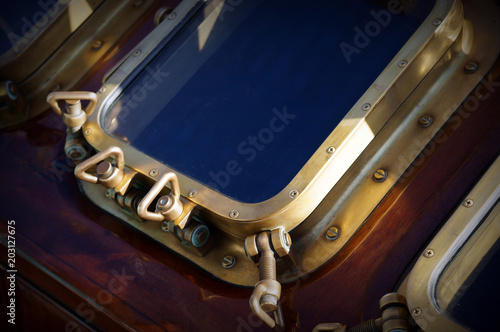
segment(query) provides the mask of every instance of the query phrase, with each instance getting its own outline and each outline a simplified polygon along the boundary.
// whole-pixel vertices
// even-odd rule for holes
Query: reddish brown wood
[[[153,331],[240,331],[267,330],[250,312],[248,301],[251,291],[220,282],[169,251],[111,217],[89,202],[80,192],[64,153],[64,125],[54,114],[48,113],[15,130],[0,134],[2,157],[0,199],[2,206],[0,232],[6,234],[6,220],[16,220],[17,263],[19,276],[37,291],[46,293],[56,305],[73,311],[82,321],[105,330],[135,329]],[[377,316],[378,300],[383,294],[392,291],[409,266],[441,224],[465,196],[467,192],[498,154],[500,149],[500,117],[498,111],[500,96],[498,92],[481,102],[479,109],[465,117],[453,117],[393,189],[344,250],[320,271],[284,286],[283,295],[285,313],[290,330],[310,331],[319,322],[338,322],[352,324]],[[495,81],[499,81],[500,66],[496,66]]]

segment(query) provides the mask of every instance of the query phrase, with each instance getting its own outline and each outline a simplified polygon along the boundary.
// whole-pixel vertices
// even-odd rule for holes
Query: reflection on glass
[[[172,41],[134,80],[109,110],[104,122],[106,131],[172,168],[236,200],[251,203],[267,200],[282,190],[294,177],[420,25],[433,7],[433,1],[419,2],[420,7],[404,15],[394,15],[370,1],[320,1],[308,2],[293,0],[257,1],[236,2],[209,2]],[[358,36],[360,30],[376,26],[378,31],[362,32],[364,40]],[[385,13],[383,25],[375,18]]]

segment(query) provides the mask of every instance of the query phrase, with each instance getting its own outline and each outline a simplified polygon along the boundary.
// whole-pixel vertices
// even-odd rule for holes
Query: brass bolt
[[[234,219],[238,217],[239,215],[239,211],[235,210],[232,210],[229,214],[230,217]]]
[[[230,255],[227,255],[223,258],[222,263],[223,268],[229,269],[235,265],[236,259],[234,256]]]
[[[172,20],[176,18],[176,16],[177,16],[175,12],[172,12],[166,17],[170,20]]]
[[[398,66],[402,68],[406,66],[408,63],[406,60],[401,60],[398,64]]]
[[[424,128],[429,127],[433,122],[433,118],[429,115],[423,115],[419,120],[419,125]]]
[[[388,175],[388,172],[383,169],[378,169],[373,175],[373,180],[377,182],[381,182],[385,181]]]
[[[479,64],[477,62],[473,61],[468,61],[464,67],[464,69],[465,73],[470,74],[474,73],[478,70],[479,66]]]
[[[156,169],[151,169],[149,173],[150,176],[155,177],[157,175],[158,175],[159,172],[158,169],[154,168]]]
[[[423,254],[425,256],[423,257],[430,258],[434,256],[434,250],[432,249],[426,249]]]
[[[335,151],[336,150],[335,147],[328,147],[327,149],[327,153],[329,154],[333,154]]]
[[[289,195],[291,198],[295,198],[299,195],[299,191],[297,190],[294,190],[290,191]]]
[[[198,192],[196,190],[192,190],[188,193],[188,197],[192,198],[195,197],[196,197],[196,196]]]
[[[169,232],[169,226],[167,221],[163,221],[161,225],[161,230],[165,232]]]
[[[141,50],[136,50],[133,52],[133,56],[136,57],[140,55],[141,54]]]
[[[108,161],[104,161],[100,163],[99,164],[96,169],[97,173],[97,176],[102,179],[104,179],[108,178],[112,175],[113,171],[113,166]]]
[[[366,103],[362,106],[362,110],[365,111],[367,111],[371,109],[371,104],[367,103]]]
[[[340,229],[334,226],[333,226],[329,228],[326,233],[326,238],[331,241],[336,240],[340,235]]]
[[[92,132],[92,129],[86,129],[84,133],[85,136],[89,136]]]

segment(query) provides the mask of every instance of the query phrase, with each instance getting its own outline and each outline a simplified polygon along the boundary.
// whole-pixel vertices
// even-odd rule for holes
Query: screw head
[[[239,215],[239,211],[237,210],[232,210],[229,214],[230,217],[234,219],[238,217]]]
[[[468,208],[472,207],[474,203],[475,202],[471,199],[467,199],[463,202],[463,206],[467,207]]]
[[[409,63],[405,60],[401,60],[398,64],[399,67],[404,67]]]
[[[428,115],[423,115],[419,120],[419,125],[424,128],[429,127],[433,122],[433,120],[432,116]]]
[[[474,73],[479,69],[479,65],[477,62],[473,61],[468,61],[464,67],[464,69],[465,73],[470,74]]]
[[[382,182],[386,180],[388,176],[388,172],[383,169],[378,169],[373,175],[373,180],[377,182]]]
[[[369,111],[371,108],[372,107],[371,104],[367,103],[366,103],[362,105],[362,110],[365,111]]]
[[[333,154],[335,151],[336,150],[335,147],[331,146],[333,147],[328,147],[326,151],[327,151],[328,154]]]
[[[442,22],[443,21],[439,18],[437,18],[433,20],[432,24],[435,26],[439,26]]]
[[[196,197],[198,192],[196,190],[192,190],[188,193],[188,197],[192,198]]]
[[[97,40],[92,43],[92,49],[95,51],[97,51],[102,48],[103,44],[103,42],[99,40]]]
[[[161,230],[165,232],[169,232],[169,226],[167,221],[163,221],[161,225]]]
[[[421,315],[422,313],[422,309],[419,307],[417,307],[413,309],[412,308],[411,313],[413,317],[417,317]]]
[[[102,93],[106,91],[106,87],[102,86],[104,87],[102,87],[97,91],[100,93]]]
[[[223,268],[229,269],[235,265],[236,259],[234,256],[230,255],[227,255],[223,258],[222,263]]]
[[[159,172],[158,169],[154,168],[156,169],[151,169],[149,173],[150,176],[155,177],[157,175],[158,175]]]
[[[170,20],[172,20],[176,18],[176,16],[177,16],[175,12],[172,12],[166,17]]]
[[[331,241],[336,240],[340,235],[340,229],[334,226],[332,226],[327,230],[326,235],[325,233],[327,239]]]
[[[434,255],[434,250],[429,248],[425,250],[423,254],[424,257],[429,258],[433,257]]]
[[[136,57],[140,55],[141,54],[141,50],[137,49],[139,50],[135,50],[133,53],[133,56]]]
[[[291,198],[295,198],[299,195],[299,191],[297,190],[294,190],[290,191],[289,195]]]
[[[86,136],[88,136],[92,133],[92,129],[87,129],[84,131],[84,135]]]

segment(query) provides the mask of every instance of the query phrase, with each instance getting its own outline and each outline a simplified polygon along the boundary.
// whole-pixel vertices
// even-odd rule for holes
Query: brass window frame
[[[486,253],[495,241],[491,239],[491,234],[498,234],[498,225],[493,221],[498,219],[500,207],[497,203],[500,199],[500,182],[498,176],[500,172],[500,158],[499,156],[468,195],[461,206],[459,206],[440,231],[428,245],[400,287],[398,291],[406,296],[410,310],[417,324],[426,331],[470,331],[446,315],[443,305],[447,303],[438,303],[436,291],[441,277],[451,262],[463,270],[472,268],[475,264],[471,261],[472,257],[457,254],[463,246],[467,250],[475,246]],[[466,276],[457,274],[453,281],[463,280]],[[419,308],[416,315],[412,308]],[[455,284],[449,287],[461,287]]]
[[[491,0],[479,7],[470,0],[464,0],[463,4],[459,1],[448,2],[448,10],[455,9],[449,19],[455,22],[460,32],[457,38],[403,103],[397,106],[390,120],[386,123],[345,173],[319,204],[302,200],[303,204],[275,215],[273,220],[267,219],[251,222],[232,219],[224,214],[232,210],[231,204],[219,215],[203,207],[197,211],[208,223],[212,230],[221,229],[217,243],[202,258],[191,252],[169,232],[164,232],[158,222],[141,222],[121,209],[114,201],[105,199],[107,189],[102,186],[85,182],[80,183],[83,191],[91,201],[113,215],[179,254],[214,276],[229,283],[252,287],[259,280],[258,271],[252,261],[247,258],[243,244],[244,237],[268,228],[283,226],[289,231],[295,224],[287,222],[287,218],[295,213],[301,217],[310,213],[296,210],[314,210],[303,222],[291,231],[294,250],[300,254],[299,270],[286,260],[278,262],[281,270],[288,272],[277,277],[281,283],[290,282],[317,269],[338,253],[358,230],[388,192],[431,139],[488,72],[500,52],[500,32],[498,28],[498,8]],[[99,151],[114,143],[123,149],[127,165],[153,183],[171,169],[154,160],[135,152],[133,148],[108,137],[100,130],[98,112],[94,112],[83,128],[85,137]],[[120,92],[119,85],[140,62],[130,58],[136,57],[144,59],[151,50],[150,44],[158,43],[159,37],[176,28],[177,20],[164,21],[152,34],[157,37],[145,40],[111,71],[98,94],[100,98],[99,110],[105,108]],[[179,176],[182,195],[196,204],[200,203],[200,192],[194,198],[188,195],[197,183]],[[229,270],[221,266],[220,260],[229,253],[234,256],[237,263]],[[331,241],[324,236],[331,226],[336,226],[343,231],[335,241]],[[388,170],[388,177],[380,183],[373,181],[373,173],[380,168]],[[189,6],[185,1],[176,9],[177,18],[181,17],[191,9],[195,2],[191,1]],[[464,68],[471,59],[481,64],[473,74],[464,73]],[[423,129],[419,124],[419,120],[425,114],[433,117],[432,125]],[[382,97],[374,107],[389,109],[392,105],[387,98]],[[451,32],[448,26],[442,33],[449,37]],[[430,17],[425,23],[432,25],[435,18]],[[445,2],[441,1],[438,9],[443,10]],[[432,14],[442,13],[435,8]],[[324,169],[321,177],[329,174]],[[426,27],[432,30],[436,35],[436,28]],[[317,162],[326,163],[324,157]],[[227,204],[223,197],[220,204]],[[253,203],[248,208],[259,206]],[[425,64],[427,59],[419,58]],[[330,145],[326,141],[324,148]]]
[[[265,201],[257,203],[244,203],[236,201],[202,184],[175,171],[128,145],[106,134],[101,128],[104,113],[121,91],[120,86],[126,79],[175,27],[199,1],[184,0],[175,10],[176,16],[174,20],[166,20],[146,38],[129,55],[113,72],[99,91],[99,102],[94,113],[83,127],[87,141],[98,151],[112,145],[120,147],[124,152],[128,166],[154,181],[167,172],[172,171],[177,172],[183,196],[188,197],[189,192],[196,191],[197,196],[189,198],[195,203],[210,212],[211,218],[217,221],[219,227],[227,230],[230,226],[233,234],[243,238],[259,229],[272,228],[278,221],[287,231],[296,227],[314,210],[361,153],[369,144],[398,107],[439,60],[459,34],[463,15],[460,0],[438,0],[431,13],[424,22],[371,86],[288,185],[277,195]],[[235,223],[252,225],[236,232],[231,225]],[[149,175],[152,169],[157,169],[158,173],[154,176]],[[363,110],[365,104],[371,104],[369,111]],[[328,152],[331,146],[336,147],[333,153]],[[402,60],[408,63],[404,66],[399,65]],[[435,21],[438,17],[441,21],[437,26]],[[236,216],[232,211],[239,211]]]

